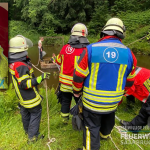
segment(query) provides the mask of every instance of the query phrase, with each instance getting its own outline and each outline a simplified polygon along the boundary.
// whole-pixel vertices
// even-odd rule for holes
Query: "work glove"
[[[46,72],[44,73],[40,76],[39,75],[36,79],[38,84],[39,84],[45,79],[49,79],[50,75],[51,74]]]

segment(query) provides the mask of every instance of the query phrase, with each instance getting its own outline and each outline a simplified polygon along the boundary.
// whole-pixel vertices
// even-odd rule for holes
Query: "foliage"
[[[10,84],[9,89],[3,92],[0,92],[0,109],[1,107],[0,112],[0,118],[2,118],[7,114],[12,113],[10,112],[15,112],[17,107],[17,98],[15,93],[13,89],[12,91],[12,84]]]
[[[22,35],[32,40],[33,43],[37,43],[38,39],[42,36],[34,29],[25,22],[21,21],[16,21],[12,20],[14,21],[9,21],[9,39],[19,34],[20,35]]]

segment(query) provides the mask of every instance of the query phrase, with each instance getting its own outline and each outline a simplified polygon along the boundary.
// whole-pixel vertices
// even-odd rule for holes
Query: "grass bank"
[[[145,55],[150,55],[150,42],[147,41],[146,38],[131,45],[130,46],[129,44],[145,36],[149,30],[150,29],[150,25],[144,24],[142,27],[141,23],[143,22],[137,22],[140,24],[136,24],[134,22],[133,22],[129,23],[129,20],[126,19],[130,16],[129,15],[125,15],[124,18],[120,16],[120,18],[123,18],[125,22],[125,26],[127,23],[127,30],[125,34],[125,39],[121,41],[125,44],[125,45],[129,45],[129,47],[134,53]],[[24,22],[20,21],[9,21],[9,38],[11,38],[18,34],[24,35],[26,37],[32,40],[33,44],[36,45],[37,45],[40,36],[45,36],[44,34],[40,34],[36,29],[32,29],[29,25]],[[46,42],[57,46],[58,44],[61,45],[63,43],[61,39],[57,39],[57,38],[55,39],[45,39]],[[100,38],[100,33],[96,34],[98,35],[89,35],[88,38],[89,42],[92,43],[97,42]],[[70,35],[55,34],[55,36],[62,36],[64,39],[64,44],[66,44],[68,42],[69,38]],[[134,23],[135,25],[135,26],[132,24],[132,26],[129,25],[132,23]],[[136,21],[137,16],[135,16],[136,18],[134,21]],[[52,35],[47,35],[50,36],[54,36]],[[132,18],[131,18],[132,20],[134,19]]]
[[[40,89],[40,93],[44,98],[43,102],[42,103],[43,110],[42,111],[42,117],[40,127],[40,133],[45,135],[45,138],[42,140],[38,140],[36,143],[28,145],[27,142],[27,137],[24,132],[21,120],[21,116],[17,107],[18,101],[15,92],[10,87],[10,89],[4,92],[0,92],[1,101],[0,102],[0,110],[4,110],[0,112],[0,150],[13,150],[11,149],[18,150],[48,150],[47,143],[48,139],[47,118],[46,104],[45,95],[45,89],[43,88]],[[49,108],[50,109],[49,113],[50,117],[50,136],[51,138],[55,138],[56,140],[55,142],[50,144],[51,148],[51,150],[75,150],[79,147],[82,147],[82,131],[80,132],[76,131],[72,129],[71,120],[70,118],[69,123],[68,125],[64,125],[61,121],[60,114],[60,104],[57,103],[56,95],[54,93],[54,89],[50,90],[52,91],[48,90]],[[119,118],[129,121],[136,115],[137,115],[139,110],[141,106],[141,104],[138,100],[131,110],[126,109],[126,102],[124,99],[124,101],[118,108],[116,113]],[[121,135],[119,134],[115,128],[114,128],[112,132],[112,136],[113,140],[116,144],[120,150],[134,150],[132,149],[140,150],[140,149],[136,144],[132,143],[128,140],[121,139]],[[101,149],[112,150],[116,150],[116,149],[114,145],[110,139],[106,141],[105,140],[101,141]],[[142,141],[144,141],[148,143],[149,144],[140,144],[140,146],[145,150],[150,150],[150,146],[147,139],[146,141],[146,139]],[[120,125],[117,119],[116,121],[116,125]],[[144,130],[143,132],[139,133],[143,135],[145,134]],[[134,140],[137,141],[138,143],[138,140]]]

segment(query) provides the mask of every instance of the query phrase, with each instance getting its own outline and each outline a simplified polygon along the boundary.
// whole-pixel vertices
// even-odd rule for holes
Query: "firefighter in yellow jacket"
[[[35,77],[33,73],[33,69],[29,59],[27,55],[28,55],[28,51],[27,53],[28,48],[32,46],[33,45],[31,41],[20,34],[9,40],[9,73],[10,71],[12,81],[14,85],[17,96],[19,100],[20,111],[22,118],[23,126],[26,134],[28,134],[29,142],[31,142],[37,140],[39,134],[39,130],[41,117],[41,113],[42,109],[41,105],[42,97],[39,93],[37,87],[41,82],[49,76],[49,74],[48,73],[44,73],[40,76],[39,77]]]

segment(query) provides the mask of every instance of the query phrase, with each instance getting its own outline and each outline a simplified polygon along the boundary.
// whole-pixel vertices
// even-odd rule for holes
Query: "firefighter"
[[[29,58],[27,57],[28,53],[27,51],[29,47],[33,46],[32,42],[28,39],[21,35],[18,35],[10,39],[9,44],[9,70],[13,84],[15,88],[16,93],[19,100],[20,113],[21,113],[23,125],[26,134],[28,134],[28,142],[32,142],[37,140],[39,133],[39,131],[41,116],[42,107],[41,106],[42,97],[39,93],[37,89],[37,85],[38,85],[45,79],[49,76],[49,73],[43,73],[41,76],[35,77],[33,73],[33,69]]]
[[[61,84],[60,83],[61,98],[61,114],[62,120],[64,123],[68,123],[69,117],[70,106],[73,95],[72,82],[73,78],[73,74],[74,68],[75,68],[80,57],[80,55],[88,44],[89,44],[89,42],[87,38],[88,33],[87,29],[85,25],[81,23],[78,23],[74,25],[71,31],[71,35],[69,40],[67,44],[63,46],[60,52],[57,56],[55,63],[58,63],[56,64],[60,65],[59,81]],[[79,98],[74,97],[76,104],[79,99]]]
[[[143,104],[140,110],[138,115],[131,121],[128,122],[128,121],[121,120],[120,122],[121,124],[122,125],[129,130],[134,131],[134,130],[138,131],[142,129],[143,127],[147,125],[148,118],[150,115],[150,70],[149,70],[145,68],[140,67],[136,67],[136,69],[135,74],[136,74],[134,83],[131,87],[127,89],[125,96],[132,95],[136,98],[142,102],[143,102]],[[126,86],[128,86],[127,84]]]
[[[125,84],[127,78],[127,82],[132,83],[134,80],[136,61],[134,54],[130,50],[130,49],[123,45],[121,41],[124,37],[125,28],[122,21],[118,18],[113,18],[109,19],[101,32],[101,38],[98,42],[88,45],[86,49],[82,53],[78,62],[78,64],[74,72],[73,79],[73,90],[74,96],[79,97],[83,87],[82,103],[83,101],[83,120],[84,124],[83,135],[83,150],[95,150],[99,150],[100,146],[100,137],[106,139],[109,137],[114,126],[115,122],[115,112],[118,105],[124,93]],[[77,150],[82,150],[80,148]]]
[[[38,48],[39,52],[40,60],[43,61],[43,52],[42,54],[43,48],[42,43],[44,40],[43,36],[42,38],[41,36],[38,42]]]

